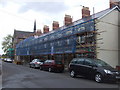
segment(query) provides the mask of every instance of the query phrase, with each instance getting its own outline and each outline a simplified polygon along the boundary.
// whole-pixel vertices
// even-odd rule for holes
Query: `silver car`
[[[10,58],[6,58],[6,62],[12,63],[14,61]]]
[[[29,67],[32,68],[40,68],[40,65],[43,64],[43,61],[39,59],[33,59],[32,62],[29,63]]]

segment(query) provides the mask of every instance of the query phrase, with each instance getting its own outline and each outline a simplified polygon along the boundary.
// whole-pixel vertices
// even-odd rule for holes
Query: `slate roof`
[[[73,26],[74,25],[87,21],[86,20],[94,19],[99,18],[97,19],[101,18],[106,15],[112,11],[116,9],[120,12],[120,8],[118,6],[114,6],[116,7],[106,9],[101,11],[94,14],[93,14],[87,18],[85,20],[85,18],[77,20],[78,21],[73,22]]]
[[[118,10],[120,13],[120,8],[118,6],[114,6],[116,7],[106,9],[97,13],[96,13],[92,15],[87,18],[83,18],[73,22],[72,24],[68,26],[64,26],[60,27],[57,31],[59,30],[59,31],[64,29],[78,24],[83,23],[89,20],[96,19],[96,18],[99,19],[103,17],[108,14],[114,10]],[[23,37],[23,36],[28,34],[32,34],[33,32],[17,31],[14,33],[17,33],[15,34],[19,36],[17,37]],[[53,30],[48,33],[44,34],[38,37],[42,37],[49,34],[56,32],[56,30]],[[33,38],[29,38],[29,39],[33,39],[36,37],[31,37]],[[27,40],[27,39],[26,38],[26,40]]]
[[[94,14],[90,15],[89,17],[80,19],[75,21],[70,25],[69,26],[65,26],[65,25],[59,28],[58,29],[58,30],[62,30],[69,27],[82,23],[83,23],[89,20],[96,19],[96,18],[99,19],[103,17],[114,10],[118,10],[120,13],[120,8],[118,6],[114,6],[116,7],[106,9]],[[55,30],[53,30],[48,33],[47,34],[53,33],[57,31]],[[45,34],[41,36],[47,35]]]
[[[34,34],[34,32],[22,31],[18,30],[14,30],[14,38],[21,38],[28,37]]]

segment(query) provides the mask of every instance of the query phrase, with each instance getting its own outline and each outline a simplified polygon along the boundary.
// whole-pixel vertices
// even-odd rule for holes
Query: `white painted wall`
[[[100,39],[101,37],[101,40],[97,40],[97,47],[100,47],[98,48],[97,49],[98,54],[97,52],[97,58],[101,59],[110,64],[111,66],[116,67],[117,64],[118,66],[118,24],[120,25],[118,22],[118,12],[120,15],[120,12],[119,12],[115,10],[111,12],[100,19],[98,20],[96,20],[96,28],[99,30],[97,31],[98,33],[101,32],[103,33],[97,34],[97,39]]]

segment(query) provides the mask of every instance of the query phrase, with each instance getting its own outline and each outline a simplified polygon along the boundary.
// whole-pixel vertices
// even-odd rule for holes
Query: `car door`
[[[78,75],[83,75],[84,73],[84,60],[85,59],[81,58],[77,60],[76,69]]]
[[[93,62],[91,59],[85,59],[84,64],[84,76],[86,76],[91,77],[91,76],[94,72],[95,70]]]
[[[77,58],[73,59],[69,65],[70,72],[72,69],[76,74],[78,72],[77,65],[76,66],[77,62]]]
[[[46,66],[48,62],[47,59],[42,66],[43,69],[46,70]]]
[[[44,64],[44,69],[47,70],[48,70],[49,66],[49,60],[46,60]]]

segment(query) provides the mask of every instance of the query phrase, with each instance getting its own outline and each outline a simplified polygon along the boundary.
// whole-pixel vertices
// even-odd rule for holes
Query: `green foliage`
[[[7,35],[7,36],[3,38],[2,47],[2,48],[5,54],[6,52],[7,54],[7,50],[10,48],[12,48],[13,43],[12,42],[12,38],[14,38],[10,35]]]

